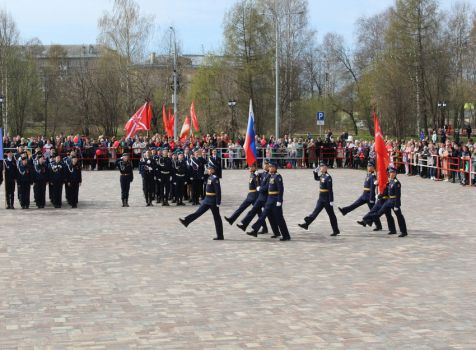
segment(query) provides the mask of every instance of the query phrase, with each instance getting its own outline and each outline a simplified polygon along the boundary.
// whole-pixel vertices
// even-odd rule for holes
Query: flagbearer
[[[284,190],[283,180],[280,174],[277,173],[277,165],[274,163],[270,163],[269,166],[270,174],[269,178],[268,195],[264,209],[257,222],[252,225],[252,231],[246,234],[256,237],[261,226],[263,226],[266,218],[273,217],[279,229],[279,231],[282,237],[279,241],[289,241],[291,238],[283,214],[282,206],[283,202]]]
[[[366,224],[370,224],[374,221],[381,216],[385,214],[387,215],[391,213],[391,209],[395,213],[401,233],[398,237],[403,237],[407,236],[407,231],[406,222],[401,210],[401,184],[397,178],[397,170],[393,167],[389,167],[388,171],[389,173],[389,180],[385,188],[385,192],[388,196],[388,198],[377,212],[372,212],[368,214],[366,220],[364,221]],[[395,234],[396,232],[391,232],[388,234]]]
[[[319,197],[316,206],[314,210],[309,216],[305,217],[303,224],[299,224],[300,227],[306,230],[308,230],[309,225],[314,221],[322,210],[325,209],[329,217],[333,232],[330,236],[336,236],[340,234],[336,218],[333,207],[334,201],[332,181],[332,177],[328,174],[327,169],[327,163],[323,161],[320,164],[320,169],[321,175],[319,175],[317,169],[314,170],[314,177],[316,181],[319,181]]]
[[[216,170],[214,166],[209,166],[207,170],[209,176],[207,182],[205,197],[200,206],[195,213],[191,214],[184,218],[180,218],[179,221],[186,227],[210,209],[212,212],[214,220],[217,237],[213,240],[224,240],[223,231],[223,226],[222,221],[219,210],[219,207],[221,203],[221,190],[220,183],[218,178],[215,174],[215,170]]]

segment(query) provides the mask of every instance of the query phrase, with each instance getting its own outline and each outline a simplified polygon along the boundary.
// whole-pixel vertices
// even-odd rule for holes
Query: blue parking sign
[[[317,112],[316,115],[316,119],[317,125],[324,125],[325,123],[325,113],[323,112]]]

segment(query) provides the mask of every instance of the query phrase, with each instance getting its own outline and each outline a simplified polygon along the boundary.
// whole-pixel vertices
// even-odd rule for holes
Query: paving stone
[[[256,239],[225,223],[225,242],[215,242],[212,216],[209,212],[185,230],[177,220],[197,207],[145,207],[138,174],[131,187],[130,208],[121,208],[118,172],[84,172],[78,209],[38,209],[7,211],[0,206],[0,349],[372,349],[476,349],[476,300],[476,214],[476,190],[447,183],[437,183],[415,177],[402,177],[403,209],[410,235],[402,239],[381,232],[375,233],[355,223],[366,211],[362,207],[344,217],[337,213],[342,235],[330,238],[332,230],[324,211],[306,233],[296,225],[314,208],[317,197],[317,185],[310,170],[282,170],[285,188],[284,212],[293,239],[289,242],[280,242],[263,235]],[[364,172],[349,170],[332,170],[336,206],[350,204],[360,193]],[[231,214],[244,197],[247,185],[247,171],[225,171],[222,183],[223,197],[221,215]],[[3,185],[0,196],[4,198]]]

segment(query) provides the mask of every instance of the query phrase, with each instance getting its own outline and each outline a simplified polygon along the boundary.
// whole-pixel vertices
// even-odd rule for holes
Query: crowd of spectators
[[[59,135],[53,138],[48,138],[44,136],[25,138],[19,136],[3,138],[3,148],[22,149],[32,153],[41,150],[47,159],[55,155],[64,156],[74,150],[81,160],[85,170],[100,170],[113,168],[116,160],[123,152],[129,152],[136,167],[144,150],[151,148],[166,148],[171,150],[188,148],[193,149],[200,148],[208,152],[212,149],[217,149],[218,156],[222,157],[224,169],[238,169],[246,167],[245,155],[243,147],[245,138],[241,135],[232,139],[226,132],[189,138],[181,141],[175,141],[159,134],[149,136],[137,136],[131,139],[102,136],[94,138],[77,135]],[[387,148],[391,156],[391,160],[401,173],[411,176],[419,176],[433,180],[440,180],[456,182],[466,185],[476,183],[476,151],[470,130],[465,136],[453,133],[450,137],[450,130],[445,127],[437,131],[431,131],[426,135],[422,132],[419,139],[403,140],[386,139]],[[370,159],[375,159],[374,143],[368,140],[359,140],[345,132],[337,137],[330,130],[322,137],[314,137],[310,134],[299,137],[292,137],[288,135],[278,139],[274,137],[256,136],[258,160],[273,159],[283,168],[315,168],[321,160],[326,161],[330,167],[364,169]]]

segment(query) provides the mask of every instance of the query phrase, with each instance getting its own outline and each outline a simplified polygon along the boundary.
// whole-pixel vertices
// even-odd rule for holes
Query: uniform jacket
[[[319,201],[324,201],[322,202],[330,203],[334,201],[333,192],[332,181],[332,177],[327,173],[319,175],[315,171],[314,173],[314,177],[316,181],[319,181]]]
[[[133,169],[132,162],[130,161],[126,162],[121,158],[116,161],[116,166],[119,170],[122,178],[123,177],[128,178],[132,183],[133,179]]]
[[[204,204],[211,205],[220,205],[221,203],[221,188],[219,180],[217,176],[216,175],[212,175],[208,177],[206,185],[206,189],[205,198],[202,203]]]
[[[269,202],[270,201],[283,202],[284,188],[283,181],[281,176],[279,173],[277,173],[269,175],[268,196],[267,201]]]

